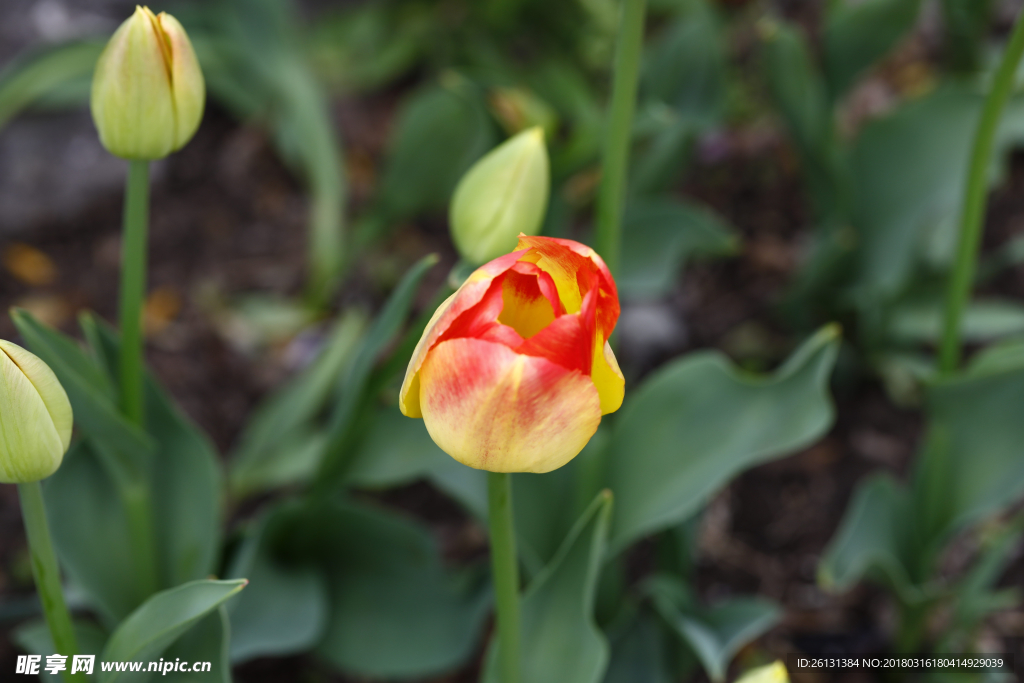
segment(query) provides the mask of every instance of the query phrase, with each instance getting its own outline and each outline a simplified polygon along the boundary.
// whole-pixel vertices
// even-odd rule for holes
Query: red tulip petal
[[[560,467],[578,454],[596,431],[601,419],[600,396],[588,377],[543,358],[518,354],[504,345],[475,339],[461,338],[442,342],[431,349],[420,371],[419,402],[426,426],[435,443],[455,459],[471,467],[498,472],[546,472]]]
[[[593,342],[595,331],[595,307],[597,299],[596,292],[592,291],[584,299],[582,307],[578,313],[561,316],[534,336],[526,340],[515,350],[526,355],[543,357],[567,369],[576,370],[588,377],[592,372]]]
[[[492,261],[474,271],[462,286],[437,309],[425,329],[414,351],[401,388],[399,401],[401,412],[410,417],[421,417],[418,399],[419,371],[429,351],[461,315],[481,302],[489,290],[493,280],[515,265],[521,256],[527,252],[523,249],[506,255]]]

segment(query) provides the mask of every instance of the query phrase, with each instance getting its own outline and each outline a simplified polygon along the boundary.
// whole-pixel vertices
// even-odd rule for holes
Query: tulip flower
[[[461,256],[473,265],[482,264],[513,250],[519,234],[535,235],[539,232],[548,202],[549,180],[549,164],[542,128],[535,127],[518,134],[493,150],[476,162],[462,178],[454,192],[450,208],[450,225],[452,238]]]
[[[21,484],[38,481],[50,476],[58,469],[69,446],[72,429],[72,408],[63,388],[50,368],[36,356],[11,342],[0,340],[0,482]]]
[[[147,7],[136,7],[136,12],[117,29],[98,60],[93,78],[91,100],[92,115],[103,145],[114,155],[128,159],[160,159],[184,146],[194,134],[202,117],[205,99],[205,84],[199,64],[187,35],[180,23],[168,13],[153,14]]]
[[[608,342],[620,312],[616,285],[602,259],[591,248],[570,240],[520,235],[518,249],[481,267],[435,312],[413,354],[400,394],[400,408],[406,416],[423,418],[430,436],[445,452],[468,466],[493,472],[546,472],[559,468],[578,454],[596,431],[602,416],[620,408],[625,382]]]

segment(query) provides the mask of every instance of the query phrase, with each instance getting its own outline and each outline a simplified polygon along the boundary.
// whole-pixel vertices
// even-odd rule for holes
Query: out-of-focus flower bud
[[[538,127],[520,133],[485,155],[464,175],[455,191],[450,207],[450,225],[453,241],[464,259],[475,264],[484,263],[512,250],[520,234],[535,235],[539,232],[548,202],[549,182],[549,162],[542,129]]]
[[[159,159],[185,146],[199,126],[205,102],[205,84],[199,64],[187,35],[179,22],[166,12],[155,16],[147,7],[137,7],[135,13],[117,29],[98,60],[93,78],[91,98],[92,115],[103,145],[114,155],[128,159]]]
[[[73,419],[71,406],[63,388],[50,368],[36,356],[11,342],[0,340],[0,483],[26,483],[41,480],[53,474],[59,467],[70,443]]]
[[[785,666],[780,660],[772,664],[756,668],[749,671],[736,681],[736,683],[789,683],[789,678],[787,670]]]
[[[595,433],[603,415],[616,411],[623,401],[624,380],[608,342],[620,312],[616,284],[602,259],[591,248],[571,240],[523,236],[516,250],[481,267],[435,312],[412,356],[400,394],[400,408],[406,416],[423,418],[428,432],[441,449],[465,465],[494,472],[546,472],[562,466],[577,455]]]

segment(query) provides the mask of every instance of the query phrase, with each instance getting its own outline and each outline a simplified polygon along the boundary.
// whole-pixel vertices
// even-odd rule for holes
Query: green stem
[[[149,206],[149,162],[144,160],[130,160],[125,194],[120,295],[120,318],[121,338],[119,373],[122,413],[133,423],[144,428],[143,310],[146,287],[146,278]],[[136,570],[143,600],[158,589],[158,583],[153,518],[148,488],[142,481],[122,486],[122,497],[126,512]]]
[[[506,473],[492,473],[488,474],[489,519],[492,569],[496,596],[500,683],[520,683],[520,643],[519,580],[511,492],[511,475]]]
[[[69,613],[63,596],[59,570],[49,530],[40,482],[23,483],[18,486],[23,519],[28,540],[33,574],[47,624],[57,653],[68,657],[67,668],[62,674],[66,681],[84,681],[83,674],[70,675],[71,659],[80,652]]]
[[[120,323],[121,331],[120,378],[122,411],[129,420],[139,426],[143,426],[143,399],[142,326],[143,306],[146,284],[147,241],[149,204],[149,172],[148,161],[134,160],[130,162],[125,195],[122,255],[122,268],[120,292]]]
[[[961,356],[961,330],[963,314],[970,296],[981,238],[986,201],[988,174],[1000,117],[1013,88],[1016,70],[1024,50],[1024,12],[1018,18],[985,101],[975,134],[968,172],[965,196],[961,214],[956,259],[946,295],[944,323],[939,355],[939,365],[941,374],[950,374],[956,370]]]
[[[140,602],[159,590],[158,573],[154,532],[154,523],[148,488],[143,484],[130,484],[122,487],[121,495],[127,519],[128,529],[138,586],[141,594],[137,596]]]
[[[614,275],[618,270],[621,241],[621,227],[626,191],[626,185],[632,126],[636,100],[638,77],[642,51],[646,0],[624,0],[623,12],[617,43],[611,101],[602,166],[602,177],[597,206],[595,247]]]

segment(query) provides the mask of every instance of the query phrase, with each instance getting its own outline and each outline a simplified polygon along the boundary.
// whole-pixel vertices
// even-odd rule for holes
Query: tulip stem
[[[149,202],[149,166],[146,160],[132,160],[129,167],[124,208],[121,285],[120,290],[120,316],[121,338],[120,369],[121,404],[124,415],[134,424],[143,426],[142,316],[146,281],[147,243]]]
[[[622,235],[622,221],[627,185],[628,164],[639,71],[642,52],[646,0],[624,0],[615,57],[612,93],[606,133],[606,144],[603,155],[601,184],[597,202],[595,247],[614,276],[618,273]]]
[[[83,680],[82,674],[71,676],[71,658],[80,653],[72,623],[62,592],[59,569],[50,534],[41,486],[39,482],[18,484],[22,514],[28,540],[33,575],[46,621],[57,653],[69,658],[63,675],[66,682]]]
[[[520,637],[519,580],[511,491],[511,474],[489,472],[488,478],[489,521],[492,571],[496,595],[497,629],[498,634],[500,683],[520,683]]]
[[[999,121],[1013,88],[1018,65],[1024,52],[1024,11],[1018,17],[985,101],[975,134],[968,170],[965,194],[960,219],[958,242],[954,266],[946,294],[944,321],[939,353],[939,366],[941,374],[950,374],[956,370],[962,353],[962,318],[969,299],[975,274],[984,218],[990,163]]]

